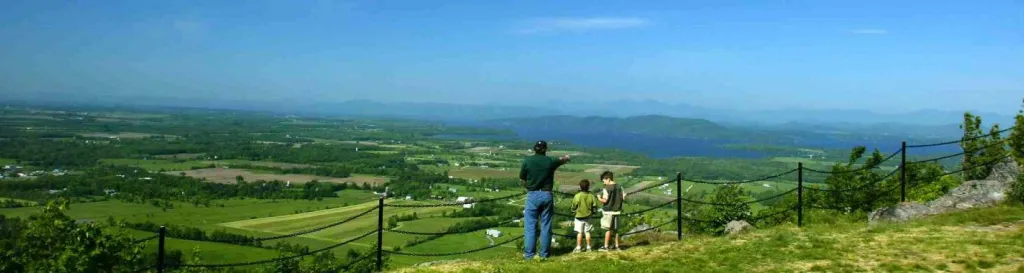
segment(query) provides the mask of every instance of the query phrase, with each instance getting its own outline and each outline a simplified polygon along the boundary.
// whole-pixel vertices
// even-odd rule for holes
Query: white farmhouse
[[[486,235],[488,236],[497,238],[502,236],[502,232],[500,230],[492,229],[487,229],[486,231]]]
[[[469,202],[473,202],[473,198],[471,197],[458,197],[456,200],[457,203],[468,203],[470,204],[463,204],[463,207],[468,209],[469,208],[473,208],[475,205],[475,203],[469,203]]]

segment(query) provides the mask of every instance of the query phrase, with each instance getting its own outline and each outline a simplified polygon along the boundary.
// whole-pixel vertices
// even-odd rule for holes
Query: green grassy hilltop
[[[521,261],[518,256],[489,260],[453,262],[427,267],[401,269],[396,272],[545,272],[549,273],[604,272],[791,272],[799,271],[834,272],[1024,272],[1024,208],[1017,206],[1006,206],[994,208],[976,209],[904,223],[887,223],[871,226],[864,222],[845,221],[833,224],[814,224],[799,228],[792,225],[785,225],[731,237],[688,237],[680,242],[664,242],[646,246],[637,246],[619,252],[574,254],[555,257],[547,261]]]

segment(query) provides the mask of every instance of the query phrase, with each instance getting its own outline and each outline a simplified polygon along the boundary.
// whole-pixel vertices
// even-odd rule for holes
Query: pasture
[[[100,162],[105,164],[129,166],[133,166],[141,168],[151,172],[168,171],[180,171],[209,166],[209,163],[198,161],[188,161],[180,162],[172,160],[158,159],[133,159],[120,158],[116,159],[101,159]]]
[[[139,139],[146,138],[159,135],[154,134],[133,132],[120,132],[116,133],[96,132],[87,132],[77,134],[84,137],[105,138],[133,139]],[[162,135],[165,137],[177,137],[172,135]]]
[[[194,159],[199,158],[205,155],[204,153],[180,153],[178,154],[156,155],[152,157],[154,157],[160,159],[184,159],[182,160]]]
[[[268,161],[254,161],[246,160],[230,159],[228,160],[205,161],[213,164],[217,166],[230,166],[247,165],[267,167],[285,169],[304,168],[308,168],[317,167],[316,165],[302,164],[288,163]]]

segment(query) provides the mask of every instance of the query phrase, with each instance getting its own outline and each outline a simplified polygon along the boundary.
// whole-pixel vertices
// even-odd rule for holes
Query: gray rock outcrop
[[[739,221],[732,221],[726,224],[725,231],[726,235],[733,235],[741,233],[750,230],[755,229],[756,228],[745,221],[741,220]]]
[[[959,186],[938,199],[922,204],[914,202],[905,202],[892,207],[879,208],[868,215],[869,224],[881,221],[905,221],[929,215],[946,213],[966,209],[993,206],[1002,202],[1006,199],[1006,191],[1020,174],[1021,170],[1013,159],[1008,160],[995,165],[989,176],[983,180],[973,180],[964,182]]]

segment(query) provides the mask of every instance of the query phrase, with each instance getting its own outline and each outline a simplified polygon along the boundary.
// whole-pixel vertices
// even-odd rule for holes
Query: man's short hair
[[[582,192],[589,192],[590,190],[590,181],[587,179],[582,179],[579,183],[580,188]]]
[[[536,142],[533,148],[533,150],[535,153],[539,153],[546,152],[547,148],[547,142],[543,140],[540,140]]]
[[[614,174],[610,171],[604,171],[600,176],[601,180],[609,179],[610,180],[614,180]]]

